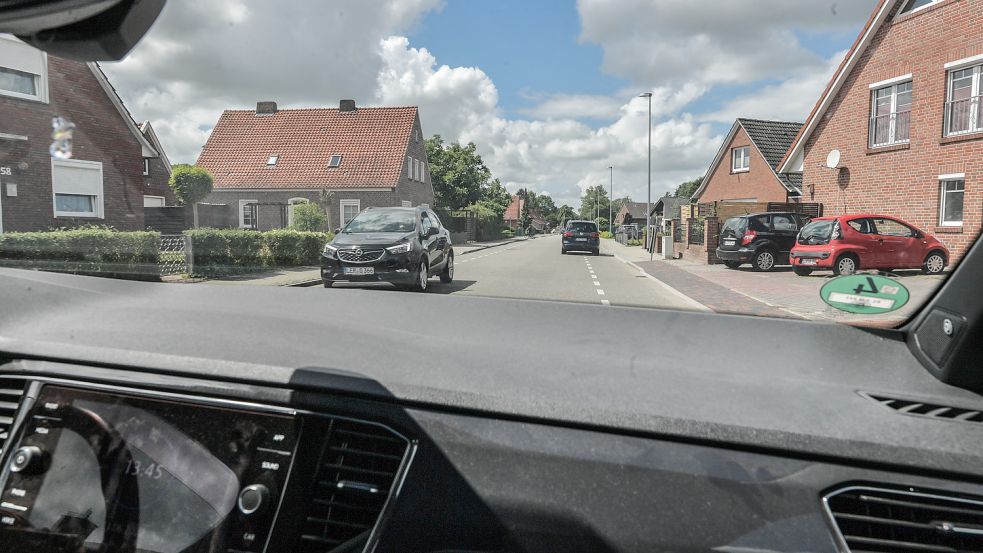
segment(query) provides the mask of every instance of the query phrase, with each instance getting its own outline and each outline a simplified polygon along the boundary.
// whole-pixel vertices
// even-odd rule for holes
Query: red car
[[[806,276],[817,270],[832,270],[835,275],[849,275],[861,269],[875,269],[884,270],[921,268],[925,274],[938,274],[944,270],[949,261],[949,250],[933,236],[897,218],[870,214],[855,214],[814,219],[802,228],[790,253],[790,260],[797,275]]]

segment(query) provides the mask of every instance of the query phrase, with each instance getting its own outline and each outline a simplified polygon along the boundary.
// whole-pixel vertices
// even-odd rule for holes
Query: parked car
[[[921,268],[926,274],[937,274],[942,272],[948,264],[950,254],[947,248],[935,237],[897,218],[879,215],[857,214],[818,218],[802,228],[797,238],[797,242],[791,253],[795,273],[801,276],[807,276],[815,270],[832,270],[835,275],[851,274],[861,269],[877,269],[884,270]]]
[[[802,214],[786,212],[769,212],[729,218],[725,221],[721,229],[716,255],[729,268],[734,269],[749,262],[756,271],[772,271],[776,265],[789,264],[789,254],[793,247],[800,228],[809,221],[809,217]]]
[[[587,251],[592,253],[596,256],[599,255],[600,236],[597,225],[594,221],[576,220],[568,221],[562,236],[561,254],[565,254],[569,251]]]
[[[367,208],[347,224],[323,250],[321,274],[324,287],[330,287],[336,281],[361,282],[387,282],[396,285],[404,285],[421,292],[426,291],[430,276],[439,276],[442,283],[450,283],[454,276],[454,253],[449,233],[434,212],[424,207],[408,208]]]

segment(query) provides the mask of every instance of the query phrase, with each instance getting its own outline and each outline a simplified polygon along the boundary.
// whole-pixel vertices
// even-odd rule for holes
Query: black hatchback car
[[[799,229],[811,219],[807,215],[787,212],[769,212],[735,217],[726,220],[721,229],[716,255],[728,267],[734,269],[745,263],[750,263],[755,270],[770,271],[777,265],[789,264],[789,253],[794,245]]]
[[[367,208],[347,224],[323,250],[321,274],[324,287],[331,287],[334,282],[386,282],[426,292],[430,276],[439,276],[442,282],[450,283],[454,276],[454,253],[449,234],[433,211],[423,207],[393,208]]]
[[[597,225],[594,221],[576,220],[571,220],[567,224],[563,232],[562,237],[561,254],[565,254],[570,251],[585,251],[590,252],[595,256],[599,255],[600,236]]]

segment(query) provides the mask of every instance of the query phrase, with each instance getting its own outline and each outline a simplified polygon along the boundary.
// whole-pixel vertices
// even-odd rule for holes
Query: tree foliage
[[[579,217],[585,220],[593,220],[598,216],[602,215],[607,216],[611,202],[605,186],[601,185],[595,185],[587,188],[584,194],[581,198],[581,205]]]
[[[291,228],[299,231],[320,232],[324,230],[327,221],[327,217],[324,211],[317,203],[311,202],[307,202],[294,205],[291,208],[293,212]]]
[[[440,135],[435,135],[425,141],[431,178],[434,189],[436,206],[448,209],[461,209],[482,200],[483,193],[490,187],[491,173],[481,158],[474,143],[463,145],[457,143],[445,144]]]
[[[174,165],[168,183],[169,187],[173,190],[178,200],[185,204],[192,205],[202,200],[212,192],[213,186],[213,177],[207,170],[201,167],[184,164]]]
[[[675,191],[675,195],[681,197],[691,197],[701,185],[703,181],[703,177],[701,176],[696,179],[679,184]]]

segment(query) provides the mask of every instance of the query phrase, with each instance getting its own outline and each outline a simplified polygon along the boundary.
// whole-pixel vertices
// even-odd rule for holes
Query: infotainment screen
[[[262,550],[292,457],[296,430],[293,416],[59,387],[46,386],[32,410],[21,441],[8,458],[0,524],[0,544],[16,538],[37,551],[103,551],[108,549],[160,553]]]

